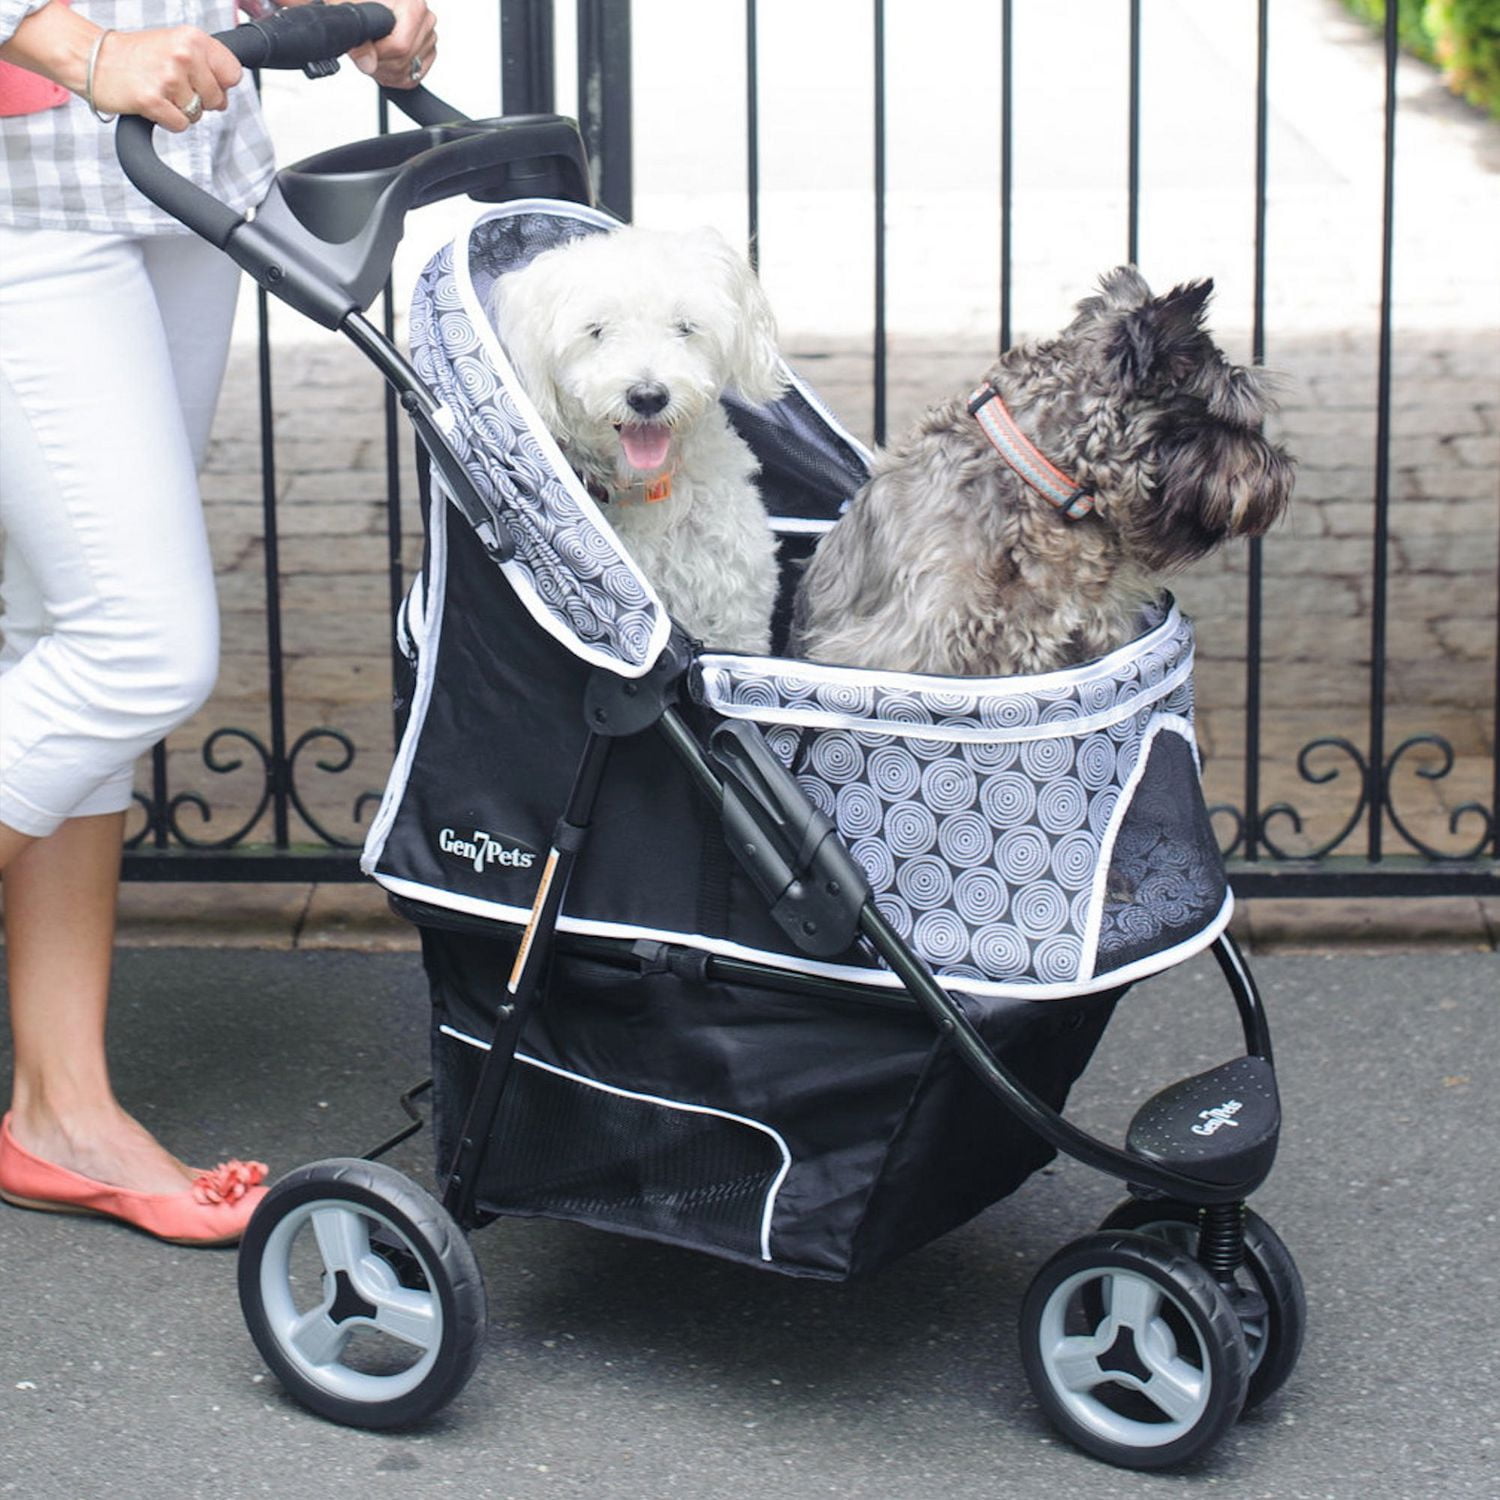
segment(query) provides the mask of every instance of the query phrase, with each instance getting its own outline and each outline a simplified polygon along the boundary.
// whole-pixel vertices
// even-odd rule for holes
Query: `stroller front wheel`
[[[1142,1234],[1097,1233],[1068,1244],[1041,1267],[1023,1302],[1020,1323],[1022,1358],[1034,1395],[1053,1423],[1080,1448],[1119,1466],[1134,1469],[1158,1468],[1186,1461],[1210,1448],[1237,1418],[1245,1398],[1250,1363],[1243,1332],[1224,1292],[1199,1263]]]
[[[298,1168],[275,1184],[253,1216],[242,1239],[237,1270],[241,1306],[251,1337],[273,1373],[299,1402],[320,1415],[346,1425],[376,1429],[410,1426],[440,1409],[462,1389],[477,1363],[486,1326],[485,1290],[472,1250],[448,1214],[432,1197],[389,1166],[357,1159],[330,1159]]]
[[[1301,1352],[1307,1317],[1305,1290],[1296,1264],[1282,1240],[1258,1214],[1247,1208],[1244,1219],[1245,1261],[1238,1278],[1239,1284],[1258,1291],[1265,1304],[1264,1315],[1251,1320],[1241,1319],[1250,1358],[1250,1375],[1244,1409],[1252,1409],[1278,1390],[1290,1375]],[[1128,1230],[1159,1240],[1190,1257],[1197,1259],[1200,1211],[1194,1205],[1178,1202],[1129,1199],[1117,1206],[1100,1225],[1101,1231]]]

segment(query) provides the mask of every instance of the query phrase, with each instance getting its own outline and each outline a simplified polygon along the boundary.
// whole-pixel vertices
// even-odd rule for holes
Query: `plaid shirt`
[[[113,128],[99,124],[82,98],[70,97],[65,104],[33,114],[0,118],[0,224],[13,227],[89,230],[132,234],[188,231],[126,182],[116,158]],[[248,77],[230,93],[227,110],[205,114],[198,124],[178,134],[158,130],[154,139],[166,164],[240,213],[259,203],[267,192],[274,169],[272,147],[262,122],[255,87]],[[98,25],[119,30],[189,24],[215,32],[235,25],[236,0],[74,0],[73,10]],[[45,0],[0,0],[0,42],[9,40],[18,25]],[[264,8],[253,3],[237,7],[253,12]],[[102,57],[108,64],[108,43]]]

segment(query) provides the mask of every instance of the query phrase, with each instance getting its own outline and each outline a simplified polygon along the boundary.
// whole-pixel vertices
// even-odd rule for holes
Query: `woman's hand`
[[[63,5],[52,2],[27,15],[0,49],[3,59],[37,73],[83,97],[89,97],[89,61],[93,59],[92,104],[99,113],[143,115],[170,131],[182,132],[208,110],[224,110],[228,91],[240,81],[243,69],[231,53],[204,31],[188,26],[102,32],[97,25]]]
[[[383,39],[352,49],[347,55],[361,71],[371,76],[381,85],[398,89],[414,88],[431,69],[437,50],[436,19],[424,0],[382,0],[396,15],[395,28]]]
[[[110,32],[101,45],[95,62],[92,103],[103,114],[141,114],[173,133],[188,129],[205,111],[225,109],[228,90],[238,84],[244,72],[239,62],[227,48],[200,29],[182,27]]]

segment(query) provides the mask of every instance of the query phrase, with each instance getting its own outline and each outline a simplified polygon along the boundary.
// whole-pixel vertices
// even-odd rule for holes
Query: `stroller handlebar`
[[[283,10],[261,21],[252,21],[214,35],[245,67],[303,68],[333,61],[351,48],[387,35],[395,25],[395,16],[384,4],[370,3],[330,5],[316,3]],[[125,175],[143,195],[222,250],[243,219],[241,215],[167,166],[154,150],[154,123],[141,115],[121,115],[116,126],[116,153]]]
[[[215,36],[246,67],[289,69],[332,61],[360,44],[385,38],[395,27],[395,14],[384,5],[376,3],[310,4],[280,11],[264,19],[251,21]]]
[[[126,176],[148,199],[228,255],[269,292],[326,328],[339,329],[351,313],[367,308],[385,284],[408,210],[461,194],[490,202],[520,195],[593,201],[588,164],[575,123],[556,116],[522,116],[474,122],[421,86],[410,89],[381,89],[381,97],[421,127],[329,150],[280,171],[264,203],[245,216],[166,165],[156,152],[153,122],[142,116],[121,116],[116,127],[116,152]],[[317,66],[390,31],[395,18],[383,4],[303,5],[216,35],[245,65],[318,70]]]

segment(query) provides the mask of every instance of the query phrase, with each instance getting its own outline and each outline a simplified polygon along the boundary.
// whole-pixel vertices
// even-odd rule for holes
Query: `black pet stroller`
[[[143,188],[305,315],[348,334],[392,383],[419,436],[427,527],[425,562],[398,618],[404,734],[362,864],[420,930],[433,1010],[433,1109],[442,1204],[380,1162],[342,1158],[300,1167],[273,1185],[240,1248],[241,1304],[260,1353],[296,1399],[332,1420],[379,1429],[417,1422],[454,1397],[474,1370],[485,1329],[484,1287],[464,1233],[502,1214],[563,1218],[799,1276],[837,1280],[876,1269],[1002,1199],[1060,1150],[1130,1185],[1129,1201],[1041,1267],[1020,1311],[1022,1362],[1040,1404],[1079,1446],[1126,1467],[1160,1467],[1202,1452],[1289,1376],[1303,1339],[1304,1295],[1288,1251],[1245,1201],[1272,1167],[1280,1115],[1267,1026],[1251,977],[1225,932],[1231,901],[1199,788],[1192,730],[1192,631],[1168,599],[1128,647],[1078,669],[1019,680],[948,680],[702,651],[674,625],[531,410],[481,309],[494,279],[550,245],[614,225],[589,205],[589,176],[575,128],[553,116],[466,122],[424,92],[391,97],[423,127],[331,151],[286,170],[254,222],[245,223],[162,169],[140,120],[121,124],[121,158]],[[1122,1148],[1091,1137],[1061,1117],[1064,1101],[1128,985],[1211,945],[1238,1010],[1246,1054],[1160,1091],[1137,1111]],[[792,564],[865,478],[867,456],[797,382],[773,406],[729,412],[762,461],[762,492]],[[384,282],[407,209],[465,192],[487,207],[430,263],[413,296],[410,364],[360,316]],[[228,33],[245,61],[293,67],[346,49],[381,7],[360,5]]]

